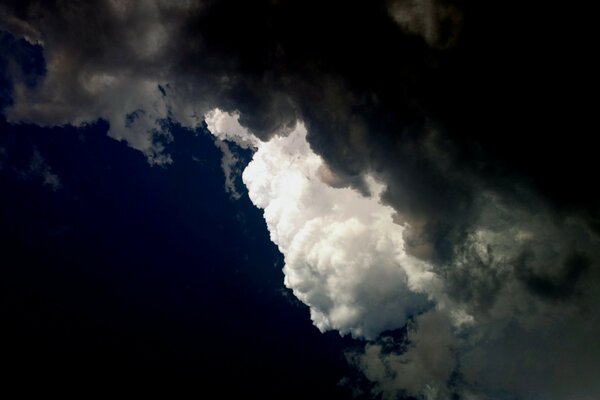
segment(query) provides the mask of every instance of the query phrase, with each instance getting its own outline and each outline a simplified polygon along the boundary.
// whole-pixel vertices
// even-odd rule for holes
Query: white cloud
[[[242,176],[252,202],[262,209],[271,237],[285,257],[285,283],[301,301],[308,305],[313,323],[322,331],[333,329],[356,336],[373,339],[384,330],[400,328],[412,317],[421,312],[409,326],[409,348],[404,352],[386,352],[378,341],[368,343],[363,354],[353,355],[352,360],[375,385],[375,391],[388,399],[403,393],[429,400],[442,400],[458,394],[465,399],[484,399],[509,393],[536,399],[577,398],[600,390],[593,382],[593,373],[598,370],[599,350],[591,334],[600,324],[599,312],[583,306],[598,303],[598,277],[562,282],[569,275],[568,254],[584,254],[592,265],[597,264],[597,239],[582,222],[570,217],[557,217],[531,195],[527,204],[507,202],[494,192],[482,191],[476,201],[477,216],[474,229],[461,241],[451,264],[435,267],[407,254],[403,236],[404,226],[393,222],[394,209],[379,202],[379,196],[385,186],[371,178],[367,179],[372,196],[367,198],[351,188],[333,187],[324,171],[328,168],[306,141],[306,129],[301,122],[288,136],[278,136],[262,143],[238,123],[238,117],[217,110],[210,114],[208,127],[216,136],[241,143],[255,143],[257,151]],[[557,300],[549,302],[527,286],[529,282],[518,273],[527,268],[538,279],[551,281],[547,296],[558,296]],[[573,379],[563,374],[565,366],[576,372],[579,381],[586,383],[586,391],[569,384]],[[582,307],[560,300],[560,296],[577,296]],[[543,376],[552,376],[552,382],[547,382]],[[553,356],[560,356],[560,362],[552,361]],[[528,252],[535,256],[523,260]]]
[[[373,338],[381,331],[402,326],[413,313],[421,311],[428,306],[427,290],[435,284],[435,278],[428,265],[406,254],[403,247],[403,227],[394,223],[392,217],[394,210],[378,201],[384,186],[370,178],[371,197],[365,197],[351,188],[333,188],[322,181],[323,160],[312,151],[306,139],[306,129],[301,122],[288,136],[277,136],[267,142],[259,142],[246,130],[240,127],[236,116],[228,116],[216,109],[207,119],[208,127],[216,136],[234,140],[242,144],[255,143],[258,147],[251,162],[243,173],[243,179],[253,203],[264,210],[264,217],[273,242],[277,244],[285,259],[285,283],[299,299],[310,307],[312,321],[322,331],[334,329],[344,333]]]
[[[227,140],[235,142],[239,146],[246,149],[256,149],[261,142],[257,137],[246,128],[239,123],[239,113],[227,113],[217,108],[210,111],[204,116],[204,119],[210,132],[216,137],[221,140]]]
[[[262,209],[271,237],[285,256],[285,284],[310,308],[313,321],[318,328],[372,338],[385,329],[401,328],[412,314],[437,306],[418,318],[408,337],[414,342],[406,354],[386,355],[376,343],[367,347],[363,364],[366,373],[389,397],[402,390],[429,399],[446,395],[447,390],[459,390],[463,397],[504,389],[531,398],[527,393],[537,393],[545,399],[598,397],[600,389],[594,379],[600,369],[597,334],[600,323],[598,275],[598,240],[576,219],[556,215],[539,201],[509,203],[492,192],[478,192],[472,226],[449,265],[430,265],[405,252],[405,226],[393,223],[394,210],[378,201],[384,185],[367,177],[372,194],[369,198],[348,187],[310,148],[302,122],[293,127],[286,118],[281,134],[264,143],[239,123],[240,113],[229,114],[213,107],[237,108],[222,94],[234,86],[227,74],[210,76],[211,67],[185,74],[187,66],[179,68],[171,50],[181,14],[198,7],[190,2],[146,1],[134,7],[127,1],[112,0],[109,9],[94,15],[71,16],[86,25],[64,27],[60,16],[45,15],[42,21],[24,22],[0,13],[0,25],[43,46],[47,72],[35,88],[16,81],[13,105],[5,111],[9,120],[48,126],[91,123],[101,117],[110,123],[109,135],[143,152],[151,163],[162,165],[172,162],[163,145],[172,138],[161,124],[165,117],[193,129],[205,120],[210,131],[221,141],[228,140],[257,152],[242,176],[254,204]],[[441,24],[457,25],[462,16],[445,3],[427,0],[388,1],[390,14],[404,30],[420,35],[434,46],[450,46],[458,31],[441,38]],[[50,188],[58,188],[61,182],[39,155],[33,158],[29,173],[41,178]],[[573,279],[565,266],[565,256],[584,253],[594,267]],[[283,126],[266,123],[294,104],[278,101],[269,106],[266,121],[245,110],[243,118],[258,117],[255,126]],[[234,196],[232,157],[222,145],[226,185]],[[444,388],[451,369],[465,379],[465,388]],[[361,124],[355,124],[351,137],[363,146],[368,144]],[[202,58],[202,40],[198,40],[192,54]],[[450,352],[457,352],[458,363],[451,360]],[[450,165],[434,160],[439,168]],[[85,12],[75,6],[70,12]],[[440,213],[447,211],[440,202]],[[338,109],[332,101],[331,111]]]

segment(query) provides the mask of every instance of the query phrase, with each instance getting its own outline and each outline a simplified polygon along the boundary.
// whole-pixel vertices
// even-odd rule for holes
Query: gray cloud
[[[59,190],[62,186],[58,175],[52,171],[52,169],[41,155],[37,149],[34,149],[30,160],[28,169],[20,172],[20,177],[27,180],[32,179],[41,180],[42,185],[48,187],[53,191]]]
[[[231,150],[227,142],[215,138],[215,144],[222,152],[221,167],[223,171],[225,179],[225,191],[230,194],[231,198],[235,200],[240,199],[241,195],[236,186],[236,176],[240,174],[239,168],[237,166],[239,161],[235,154]]]
[[[430,45],[441,47],[451,46],[456,41],[461,29],[463,17],[461,9],[451,2],[435,0],[391,0],[387,2],[388,10],[393,19],[406,31],[410,33],[422,36]]]
[[[412,376],[406,368],[418,368],[420,363],[406,361],[412,351],[393,353],[382,351],[380,342],[366,345],[363,353],[352,359],[376,385],[375,389],[391,397],[405,392],[424,399],[449,398],[453,394],[466,399],[505,399],[513,398],[534,399],[595,398],[599,389],[592,377],[598,370],[598,347],[591,335],[599,329],[600,315],[593,305],[598,299],[599,280],[598,237],[585,223],[572,217],[561,220],[541,204],[530,198],[536,212],[526,207],[503,203],[487,197],[474,225],[477,231],[467,235],[457,246],[451,262],[439,265],[446,292],[453,301],[463,306],[474,320],[459,326],[446,317],[446,328],[437,328],[440,336],[425,350],[433,352],[440,340],[450,334],[451,340],[436,355],[449,354],[444,361],[431,361],[431,365],[449,365],[445,381],[436,380],[438,391],[431,392],[432,383],[423,384],[416,388],[401,381],[397,376]],[[420,329],[417,323],[409,332],[408,340],[417,335]],[[453,311],[451,307],[426,313],[443,314]],[[376,367],[386,369],[386,374],[375,374],[372,369]],[[434,379],[423,372],[420,379]]]
[[[380,343],[367,344],[362,354],[350,354],[351,361],[357,364],[364,372],[368,379],[375,383],[373,390],[374,394],[381,394],[384,399],[394,399],[399,394],[406,394],[412,396],[421,396],[429,400],[450,398],[452,393],[447,387],[457,364],[452,350],[457,344],[457,340],[453,335],[450,323],[445,315],[434,312],[430,312],[417,317],[414,321],[409,324],[407,339],[409,345],[400,347],[399,352],[385,348],[384,342],[391,339],[383,338]]]
[[[528,259],[532,257],[530,253],[524,252],[519,262],[515,266],[515,271],[518,277],[525,285],[529,290],[546,299],[555,300],[568,299],[576,294],[578,283],[585,278],[585,272],[589,269],[591,265],[590,261],[586,255],[575,253],[567,255],[566,259],[561,263],[562,267],[552,275],[544,275],[531,271],[528,265]]]
[[[310,149],[303,147],[300,156],[321,156],[324,162],[306,186],[311,202],[285,197],[279,189],[266,193],[264,178],[245,179],[255,204],[263,208],[273,239],[290,255],[286,260],[287,283],[311,309],[314,323],[322,329],[333,329],[373,338],[386,329],[400,328],[414,317],[407,339],[412,343],[405,352],[388,353],[375,341],[354,359],[385,397],[405,393],[426,398],[444,398],[454,393],[465,398],[575,398],[598,397],[600,390],[591,380],[600,370],[594,332],[599,332],[598,313],[594,311],[598,290],[598,227],[600,198],[590,190],[596,170],[594,152],[576,95],[562,82],[567,74],[576,88],[579,79],[569,60],[581,60],[574,35],[551,25],[553,9],[511,9],[460,1],[387,1],[360,5],[339,1],[191,1],[175,3],[157,0],[136,4],[109,0],[82,2],[48,1],[6,1],[0,9],[0,26],[43,47],[47,72],[34,86],[15,73],[14,104],[4,111],[9,121],[44,125],[85,124],[102,117],[110,123],[109,135],[144,153],[152,164],[165,165],[172,161],[163,144],[172,138],[162,122],[166,119],[194,129],[205,120],[219,140],[231,140],[245,148],[258,148],[272,138],[293,134],[303,124]],[[340,230],[340,256],[318,269],[319,241],[330,236],[333,227],[349,225],[353,205],[334,215],[326,205],[345,200],[331,188],[394,219],[382,229],[371,216],[362,215],[360,235]],[[274,177],[280,172],[267,160],[276,158],[284,165],[293,149],[277,149],[273,141],[270,154],[262,150],[252,163],[266,166]],[[410,284],[411,273],[399,271],[395,258],[401,249],[404,268],[419,265],[439,283]],[[238,115],[239,126],[208,112],[217,108]],[[372,238],[386,231],[397,246],[380,248]],[[302,205],[295,221],[287,223],[279,214],[290,210]],[[363,257],[359,263],[343,263],[353,246]],[[370,179],[378,180],[384,188],[380,205]],[[223,146],[225,177],[232,160]],[[291,235],[307,226],[315,237]],[[548,136],[557,130],[567,137],[556,142]],[[372,265],[379,266],[361,276]]]

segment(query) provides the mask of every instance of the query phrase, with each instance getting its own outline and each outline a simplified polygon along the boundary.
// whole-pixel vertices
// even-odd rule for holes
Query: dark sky
[[[356,345],[333,332],[323,335],[310,323],[307,309],[283,286],[282,257],[270,239],[259,210],[252,205],[246,195],[234,202],[224,190],[220,153],[206,129],[188,130],[173,125],[174,142],[168,148],[175,162],[167,168],[149,166],[143,155],[105,136],[108,126],[103,120],[82,128],[44,128],[27,124],[8,124],[4,116],[0,122],[0,200],[1,306],[3,333],[2,355],[3,383],[11,388],[43,388],[76,393],[84,386],[85,393],[126,388],[148,394],[159,388],[184,392],[193,397],[204,397],[209,393],[236,398],[310,398],[315,391],[329,398],[347,398],[352,389],[338,385],[343,378],[356,373],[345,364],[343,351]],[[40,50],[3,33],[2,50],[10,52],[33,78],[45,70]],[[8,65],[5,57],[2,64],[4,106],[11,102],[10,83],[6,79]],[[246,163],[252,155],[239,147],[235,153]],[[45,171],[59,178],[56,184],[45,180]]]
[[[223,396],[277,398],[472,400],[586,400],[600,397],[600,311],[600,216],[593,95],[597,88],[591,12],[571,5],[443,0],[320,1],[314,0],[197,0],[175,3],[163,0],[17,1],[0,1],[0,275],[4,340],[1,354],[7,380],[22,386],[49,384],[61,390],[81,381],[95,387],[173,385],[202,397],[214,389]]]
[[[219,152],[206,132],[199,131],[194,134],[176,129],[176,140],[171,148],[175,162],[170,168],[150,167],[142,155],[106,137],[106,123],[98,123],[82,129],[45,129],[29,125],[11,125],[2,120],[0,144],[2,148],[1,197],[2,308],[3,328],[2,362],[5,382],[27,387],[48,385],[68,389],[79,383],[115,390],[123,381],[145,391],[156,385],[174,385],[194,396],[205,396],[211,389],[222,395],[269,398],[308,398],[315,390],[331,398],[344,398],[344,391],[336,385],[348,372],[341,351],[350,344],[334,332],[322,336],[310,323],[307,309],[283,287],[282,258],[270,240],[259,211],[246,198],[233,203],[223,189]],[[54,189],[29,167],[37,153],[60,179],[60,186]]]

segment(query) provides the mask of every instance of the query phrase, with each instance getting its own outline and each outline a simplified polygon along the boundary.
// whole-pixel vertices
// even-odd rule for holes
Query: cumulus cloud
[[[168,158],[161,158],[161,146],[150,133],[155,132],[160,135],[159,119],[166,117],[166,108],[160,97],[159,89],[156,82],[133,73],[127,63],[119,62],[120,54],[116,51],[107,57],[104,67],[99,67],[95,62],[85,59],[86,52],[94,49],[78,46],[69,35],[102,36],[109,42],[120,40],[117,35],[112,37],[113,29],[105,30],[101,28],[103,22],[118,26],[110,17],[118,21],[118,10],[108,7],[93,18],[81,8],[73,7],[71,17],[79,17],[87,21],[89,30],[79,32],[60,29],[57,25],[63,25],[65,16],[57,12],[47,20],[48,26],[42,31],[33,25],[24,21],[19,25],[16,15],[4,20],[4,28],[20,33],[14,26],[27,26],[29,32],[35,32],[36,42],[43,44],[47,72],[43,80],[34,88],[17,81],[14,85],[13,104],[5,113],[9,121],[30,122],[45,126],[52,126],[72,124],[77,126],[103,118],[110,122],[109,135],[119,140],[126,139],[131,146],[144,152],[153,163],[169,163]],[[149,25],[143,27],[147,34],[153,21],[149,20]],[[49,15],[38,15],[38,19]],[[145,38],[144,33],[138,37]],[[112,15],[106,13],[113,11]]]
[[[255,135],[239,123],[239,113],[227,113],[217,108],[208,112],[204,117],[204,119],[210,132],[218,139],[225,142],[226,140],[234,142],[239,146],[246,149],[256,149],[261,142]]]
[[[295,130],[286,136],[276,136],[269,141],[260,144],[250,163],[243,172],[243,180],[253,203],[264,210],[264,216],[273,242],[277,244],[285,259],[285,283],[299,299],[310,306],[313,323],[323,331],[334,329],[344,333],[373,338],[382,331],[403,325],[409,316],[426,308],[429,301],[426,288],[435,283],[427,265],[406,254],[403,248],[402,227],[393,222],[393,209],[380,203],[379,196],[383,186],[374,180],[369,180],[372,197],[366,197],[352,188],[333,188],[321,179],[324,161],[312,151],[306,139],[306,129],[303,123],[297,123]],[[217,136],[224,134],[217,126],[208,125]],[[222,120],[228,119],[235,124],[235,117],[220,116]]]
[[[525,204],[491,191],[481,192],[473,202],[474,219],[459,241],[453,242],[450,255],[441,262],[424,261],[408,252],[404,232],[408,224],[399,224],[393,208],[380,202],[385,185],[369,177],[369,197],[350,187],[336,187],[329,184],[325,161],[310,148],[304,123],[299,123],[293,132],[258,144],[256,153],[242,176],[252,202],[262,209],[272,239],[285,257],[285,283],[299,299],[309,306],[314,324],[323,331],[331,329],[369,339],[362,352],[351,354],[349,358],[374,384],[373,392],[387,398],[408,395],[426,399],[469,398],[500,398],[517,394],[526,398],[562,398],[578,394],[561,375],[566,366],[589,384],[590,393],[595,393],[590,372],[600,367],[588,350],[594,341],[581,326],[587,324],[590,333],[596,331],[599,314],[587,306],[595,303],[598,291],[598,237],[582,220],[571,216],[561,218],[530,193]],[[225,135],[224,130],[241,131],[237,117],[217,110],[210,115],[228,123],[208,126],[217,137]],[[399,340],[385,333],[408,324],[408,334]],[[561,384],[545,385],[543,376],[554,375]],[[546,354],[550,348],[561,363],[551,361]],[[568,333],[568,326],[578,326],[575,336]],[[589,345],[577,350],[582,340]],[[495,363],[504,365],[499,371]]]
[[[435,312],[429,312],[415,318],[409,325],[407,338],[408,346],[400,346],[389,337],[366,345],[363,353],[350,354],[351,361],[357,364],[364,372],[367,378],[375,383],[373,391],[376,395],[381,394],[384,399],[394,399],[399,394],[422,397],[428,400],[447,399],[451,397],[451,393],[448,389],[448,384],[456,367],[456,361],[453,352],[458,340],[453,334],[451,324],[443,313]]]
[[[110,123],[109,135],[144,153],[151,164],[166,165],[172,161],[163,144],[172,139],[163,122],[167,119],[192,129],[206,125],[222,150],[226,185],[234,196],[234,158],[225,141],[256,151],[242,178],[252,201],[263,210],[268,229],[285,258],[285,283],[309,308],[316,327],[373,339],[353,360],[375,384],[375,391],[389,397],[404,394],[425,398],[597,398],[600,390],[593,380],[600,370],[595,334],[598,330],[598,269],[599,197],[591,190],[597,158],[582,115],[586,109],[570,87],[586,87],[572,65],[584,65],[577,40],[565,40],[570,31],[551,26],[552,9],[493,7],[475,1],[401,0],[362,2],[299,0],[246,2],[235,0],[170,2],[157,0],[138,3],[104,0],[77,2],[56,1],[6,1],[0,8],[1,27],[42,47],[47,72],[34,83],[14,72],[13,104],[4,111],[10,122],[27,122],[47,126],[90,123],[101,117]],[[406,343],[377,335],[393,329],[403,329],[408,320]],[[567,135],[560,140],[549,138],[555,130]]]
[[[222,152],[221,167],[225,177],[225,189],[235,201],[242,196],[237,189],[236,184],[236,176],[241,174],[238,164],[239,160],[230,148],[227,142],[232,142],[244,149],[249,149],[256,150],[262,141],[239,123],[240,113],[227,113],[217,108],[210,111],[203,117],[208,129],[215,137],[215,144]]]
[[[187,127],[196,128],[202,121],[195,114],[194,105],[182,100],[180,95],[173,93],[167,96],[172,71],[163,59],[169,56],[169,41],[180,20],[176,16],[197,9],[200,5],[189,3],[170,4],[162,1],[148,1],[135,6],[127,1],[90,1],[88,5],[59,2],[22,4],[26,21],[17,11],[11,15],[4,7],[1,11],[3,28],[42,45],[46,68],[44,76],[35,86],[18,79],[14,81],[12,105],[4,111],[9,122],[31,122],[42,126],[83,125],[103,118],[110,124],[109,136],[127,142],[129,146],[144,153],[151,164],[164,165],[172,162],[163,145],[173,139],[163,123],[168,117]],[[171,13],[173,18],[163,18],[165,13]]]
[[[596,396],[599,389],[592,377],[600,369],[598,347],[591,335],[599,329],[600,314],[592,305],[598,301],[599,285],[599,237],[581,221],[573,217],[559,218],[532,199],[533,208],[508,204],[489,194],[484,194],[478,204],[480,211],[473,230],[457,245],[451,263],[435,265],[434,271],[444,283],[444,291],[450,298],[449,307],[439,307],[416,317],[409,326],[407,347],[403,341],[386,336],[366,345],[362,353],[352,355],[351,359],[375,385],[373,390],[390,398],[404,394],[426,399],[446,399],[455,396],[467,399],[507,398],[546,399],[583,398]],[[470,318],[462,325],[451,314],[458,304]]]

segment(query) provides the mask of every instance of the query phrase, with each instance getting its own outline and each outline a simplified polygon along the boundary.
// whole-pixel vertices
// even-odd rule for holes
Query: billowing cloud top
[[[599,397],[600,351],[596,337],[600,330],[599,267],[600,198],[591,189],[595,171],[595,151],[585,116],[589,109],[575,92],[586,80],[586,24],[555,26],[553,21],[570,19],[569,10],[521,6],[519,10],[458,0],[399,0],[362,2],[304,0],[145,2],[99,0],[75,2],[59,1],[5,1],[0,7],[0,27],[42,48],[46,73],[34,79],[16,65],[11,70],[13,103],[3,111],[10,122],[30,122],[45,126],[80,125],[104,118],[110,125],[109,135],[144,153],[151,164],[166,166],[173,161],[163,145],[172,139],[166,120],[194,129],[205,124],[224,153],[223,166],[232,198],[240,198],[232,176],[237,161],[227,142],[256,152],[242,175],[251,200],[262,209],[272,238],[285,257],[285,284],[309,307],[315,326],[370,339],[363,352],[349,355],[386,399],[405,394],[428,399],[465,398],[585,399]],[[386,332],[407,326],[407,342],[399,343]]]
[[[260,147],[244,172],[243,177],[253,203],[264,210],[264,216],[273,240],[285,256],[285,282],[298,298],[311,307],[311,319],[320,330],[336,329],[341,332],[374,338],[381,331],[402,326],[410,315],[425,309],[427,298],[421,294],[434,277],[425,264],[405,253],[402,236],[403,228],[393,223],[393,209],[380,203],[378,197],[383,185],[369,181],[372,197],[365,197],[351,188],[334,188],[323,182],[321,175],[324,165],[322,159],[313,152],[306,141],[306,128],[300,123],[288,136],[274,138]]]

